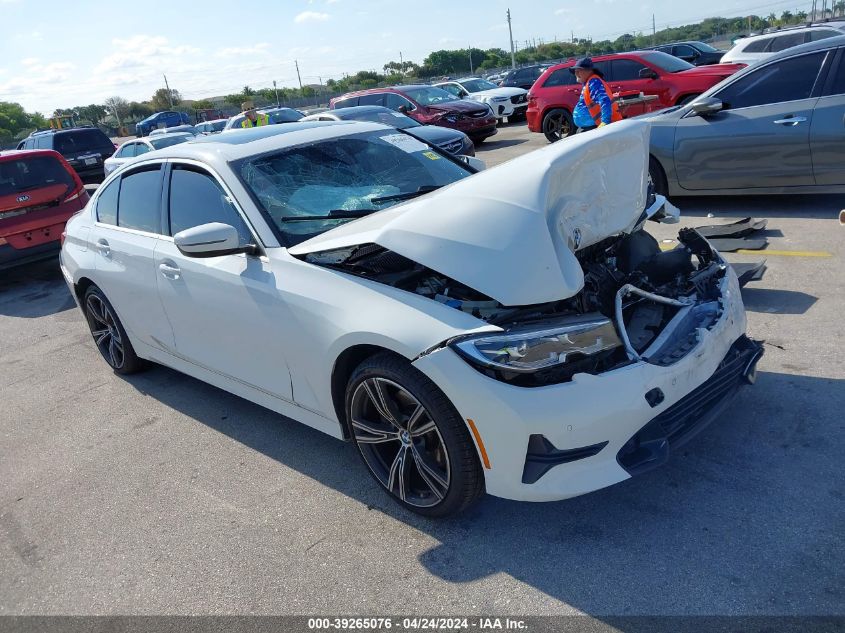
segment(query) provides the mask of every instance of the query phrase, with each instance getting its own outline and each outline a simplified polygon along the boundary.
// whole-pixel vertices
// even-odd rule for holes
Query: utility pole
[[[403,72],[404,70],[404,66],[403,55],[401,51],[399,51],[400,59],[400,68]]]
[[[170,108],[173,109],[173,103],[172,94],[169,88],[169,85],[165,74],[163,74],[164,80],[166,86]]]
[[[300,90],[302,90],[302,85],[300,73],[297,60],[295,60],[295,64],[299,83]]]
[[[655,15],[654,13],[652,17],[653,19],[653,43],[652,41],[653,46],[656,45],[656,26]]]
[[[276,80],[273,80],[273,84],[276,97],[277,105],[277,107],[280,107],[280,104],[279,95],[277,87]]]
[[[507,10],[507,18],[509,31],[512,66],[514,70],[516,67],[514,45],[512,31],[511,20],[511,16],[509,8]]]
[[[470,73],[471,76],[473,73],[472,51],[471,45],[468,49],[469,53]]]

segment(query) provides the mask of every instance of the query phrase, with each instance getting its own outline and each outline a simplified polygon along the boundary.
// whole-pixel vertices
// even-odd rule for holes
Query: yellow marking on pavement
[[[760,250],[742,249],[734,251],[730,251],[739,254],[770,256],[798,257],[815,258],[829,258],[834,257],[832,253],[824,251],[798,251],[780,250],[764,249]],[[664,251],[675,249],[676,244],[660,243],[660,249]]]

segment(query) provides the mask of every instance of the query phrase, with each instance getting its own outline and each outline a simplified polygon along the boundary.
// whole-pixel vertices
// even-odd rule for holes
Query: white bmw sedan
[[[752,380],[760,346],[745,336],[745,316],[735,273],[697,232],[683,228],[677,248],[666,253],[642,227],[647,219],[670,221],[675,208],[647,191],[648,124],[630,120],[556,144],[481,173],[406,134],[379,124],[310,122],[258,128],[207,137],[147,154],[108,177],[84,210],[67,222],[60,267],[86,318],[96,347],[115,373],[131,373],[154,361],[198,378],[341,439],[353,441],[375,480],[403,506],[430,517],[460,512],[485,491],[505,498],[536,501],[562,499],[611,485],[664,462],[672,450],[721,412],[739,386]]]

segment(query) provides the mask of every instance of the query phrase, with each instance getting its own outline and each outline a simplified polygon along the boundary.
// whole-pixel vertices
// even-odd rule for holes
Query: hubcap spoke
[[[389,422],[398,429],[402,428],[388,403],[388,399],[378,379],[371,379],[364,382],[363,386],[368,396],[378,412],[385,420]]]
[[[414,446],[412,450],[414,460],[420,474],[426,481],[433,492],[442,498],[443,493],[439,491],[437,487],[433,485],[432,480],[444,490],[448,489],[449,484],[448,479],[448,475],[445,477],[435,468],[428,464],[425,456]]]
[[[409,487],[409,471],[408,448],[403,445],[398,452],[390,468],[388,476],[388,489],[397,494],[402,501],[406,501]]]
[[[92,331],[96,346],[102,345],[111,334],[108,328],[97,330]]]
[[[412,429],[411,434],[414,437],[419,437],[436,429],[436,425],[432,419],[417,425]]]
[[[360,443],[375,444],[399,440],[398,433],[377,428],[370,423],[359,420],[353,419],[352,422],[353,429],[355,430],[355,439]]]

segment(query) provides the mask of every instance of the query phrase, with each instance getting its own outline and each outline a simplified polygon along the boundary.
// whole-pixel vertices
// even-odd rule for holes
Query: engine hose
[[[693,304],[694,300],[690,298],[686,298],[679,300],[661,296],[641,289],[631,284],[624,284],[616,294],[615,301],[615,314],[619,333],[627,353],[631,360],[642,360],[642,356],[633,348],[624,324],[622,302],[625,296],[629,294],[635,294],[658,303],[679,307],[685,307]]]

